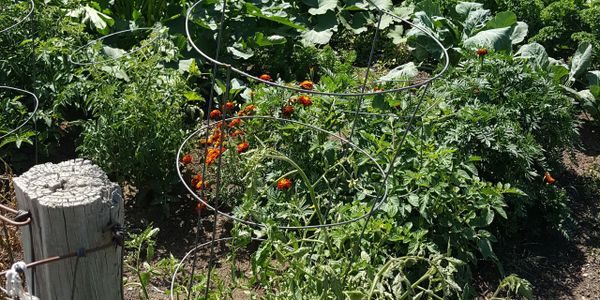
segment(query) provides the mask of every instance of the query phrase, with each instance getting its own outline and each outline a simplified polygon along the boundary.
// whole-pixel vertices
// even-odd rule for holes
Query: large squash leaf
[[[303,2],[309,6],[311,7],[308,12],[312,15],[322,15],[328,12],[329,11],[333,11],[336,9],[338,2],[337,0],[304,0]]]
[[[510,26],[505,28],[502,28],[486,30],[480,32],[464,41],[463,46],[466,48],[478,48],[485,47],[483,48],[493,49],[496,51],[506,50],[510,51],[512,47],[511,36],[513,30]]]

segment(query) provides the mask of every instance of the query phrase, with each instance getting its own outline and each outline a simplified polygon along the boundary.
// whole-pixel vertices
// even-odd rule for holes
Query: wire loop
[[[32,15],[34,11],[35,7],[35,5],[34,0],[29,0],[30,8],[30,9],[24,17],[20,19],[15,23],[8,27],[0,30],[0,34],[1,34],[8,31],[22,23]]]

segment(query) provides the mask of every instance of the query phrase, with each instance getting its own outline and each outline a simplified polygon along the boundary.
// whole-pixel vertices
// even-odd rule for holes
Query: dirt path
[[[534,299],[575,299],[579,300],[600,299],[600,128],[592,126],[590,122],[584,122],[580,129],[581,137],[581,146],[572,153],[563,152],[563,163],[566,169],[564,173],[557,175],[558,183],[565,187],[571,200],[570,205],[574,222],[571,233],[572,239],[567,239],[559,234],[548,234],[536,240],[529,240],[517,243],[499,251],[499,256],[506,274],[516,273],[521,277],[529,280],[534,287]],[[494,290],[493,280],[484,280],[482,291]]]

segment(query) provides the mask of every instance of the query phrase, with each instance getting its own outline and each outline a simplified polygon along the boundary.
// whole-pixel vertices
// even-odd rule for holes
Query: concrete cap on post
[[[25,260],[29,262],[55,256],[60,256],[79,251],[83,255],[81,249],[91,249],[110,244],[112,240],[111,224],[123,224],[124,210],[120,187],[110,181],[105,173],[97,166],[86,160],[77,159],[56,164],[48,163],[36,166],[13,180],[19,208],[30,212],[32,220],[30,228],[24,227],[21,230]],[[71,299],[74,291],[73,299],[108,300],[121,298],[122,279],[121,268],[121,247],[110,246],[91,253],[87,250],[84,257],[73,257],[38,266],[27,276],[29,289],[33,285],[33,294],[44,300],[58,299],[57,300]]]

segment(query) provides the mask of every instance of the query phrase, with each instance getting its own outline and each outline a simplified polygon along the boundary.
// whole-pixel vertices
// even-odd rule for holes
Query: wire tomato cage
[[[313,125],[285,118],[258,115],[256,116],[234,116],[224,119],[222,123],[213,123],[209,126],[213,133],[210,138],[222,134],[222,127],[234,127],[227,130],[239,140],[231,144],[242,147],[229,151],[233,154],[229,160],[225,149],[222,154],[227,162],[222,161],[220,168],[222,172],[225,163],[233,165],[237,171],[240,165],[262,162],[270,166],[277,160],[283,162],[281,167],[293,170],[286,173],[282,172],[279,177],[283,179],[290,176],[309,178],[305,173],[301,176],[296,174],[303,172],[293,158],[288,158],[282,153],[268,146],[268,135],[288,135],[287,139],[283,138],[270,143],[284,146],[308,131],[314,134],[320,134],[323,139],[330,143],[330,147],[338,144],[339,153],[330,153],[330,155],[342,154],[342,158],[336,157],[334,163],[308,187],[313,193],[317,184],[322,182],[328,173],[344,171],[344,164],[350,155],[358,154],[361,158],[368,161],[370,166],[365,171],[375,173],[377,177],[381,179],[385,178],[385,172],[382,166],[366,151],[340,135]],[[378,182],[379,188],[369,189],[372,193],[365,190],[367,181],[352,173],[348,180],[353,181],[351,189],[365,199],[377,199],[374,208],[359,216],[341,221],[337,221],[314,225],[275,225],[276,228],[283,230],[296,230],[317,229],[345,225],[365,218],[373,213],[385,200],[388,194],[388,189],[384,182]],[[190,181],[185,179],[184,171],[190,174],[198,174],[203,168],[189,168],[192,163],[187,163],[185,169],[177,168],[179,178],[190,193],[204,206],[218,214],[240,223],[255,227],[264,228],[269,227],[264,223],[248,220],[220,210],[203,199],[202,195],[208,194],[207,189],[209,173],[204,171],[203,185],[190,186]],[[177,153],[178,166],[183,159],[185,146],[191,143],[195,138],[200,140],[199,144],[204,143],[200,135],[207,130],[203,126],[187,138],[181,146]],[[201,145],[195,145],[191,151],[195,151],[193,161],[200,161],[200,167],[208,161],[214,166],[209,153],[207,157],[203,156]],[[254,176],[259,176],[263,167],[254,167],[252,171]],[[342,145],[346,145],[354,150],[348,153],[344,153]],[[226,185],[234,186],[233,182],[226,182],[222,179],[221,186]],[[298,151],[298,146],[287,150],[288,154],[293,151]],[[242,184],[251,184],[247,178]],[[240,125],[230,126],[237,121]],[[318,206],[317,202],[309,206]],[[236,175],[232,180],[239,180]],[[304,148],[310,145],[304,145],[299,148]],[[337,188],[330,185],[326,188]],[[218,145],[210,149],[218,149]],[[271,182],[279,182],[271,178]],[[253,121],[255,124],[245,124]],[[268,179],[262,182],[268,184]],[[295,184],[303,187],[302,183]],[[271,131],[264,130],[269,127]],[[254,195],[259,197],[267,195]],[[250,130],[251,125],[256,125]],[[282,129],[278,130],[278,124]],[[253,149],[249,149],[251,143]],[[238,154],[233,153],[236,149]],[[296,125],[294,127],[285,125]],[[381,193],[376,192],[381,189]]]
[[[39,100],[37,96],[33,93],[29,91],[19,88],[10,86],[0,85],[0,96],[4,96],[4,94],[9,93],[18,93],[26,98],[30,97],[32,99],[30,107],[32,107],[31,111],[28,116],[25,120],[21,122],[12,129],[4,132],[0,131],[0,139],[4,139],[4,138],[17,132],[31,120],[37,112],[39,105]],[[16,18],[13,23],[7,26],[0,29],[0,34],[3,34],[17,27],[23,23],[32,16],[35,8],[35,4],[33,0],[23,1],[22,3],[28,2],[29,8],[24,15]],[[4,101],[2,102],[4,109],[8,108],[8,104],[4,105]],[[15,4],[8,8],[13,8],[17,6],[16,2]],[[5,17],[0,14],[0,18]],[[5,8],[3,11],[7,9]]]
[[[131,46],[131,50],[127,51],[107,46],[106,42],[112,39],[122,38],[125,34],[143,34],[148,32],[148,36],[158,30],[156,27],[139,27],[119,31],[109,34],[103,36],[75,49],[72,54],[68,58],[69,62],[78,66],[90,66],[107,64],[115,62],[121,59],[126,58],[133,54],[142,50],[147,46],[144,45],[139,45]],[[155,34],[151,38],[147,40],[147,44],[149,45],[155,42],[160,36],[160,34]],[[101,56],[105,59],[96,60],[99,52],[99,48],[102,48]]]
[[[29,5],[29,9],[23,16],[19,18],[19,17],[9,25],[5,27],[4,28],[0,27],[0,34],[4,33],[18,26],[30,17],[33,13],[35,9],[35,4],[33,0],[30,0],[26,1],[22,1],[22,4],[23,3],[27,2]],[[9,6],[9,8],[16,6],[16,4],[12,5],[14,6]],[[1,15],[0,15],[1,18],[3,16]],[[6,8],[2,11],[6,10]]]
[[[443,45],[429,29],[398,16],[389,10],[380,8],[370,0],[365,0],[376,13],[377,21],[363,81],[357,89],[348,91],[326,91],[310,82],[310,88],[296,85],[288,85],[279,80],[274,81],[269,77],[259,77],[222,60],[220,56],[223,49],[225,23],[230,20],[227,0],[209,2],[219,16],[216,23],[202,19],[206,14],[196,18],[200,14],[195,11],[208,2],[200,0],[188,9],[185,21],[185,30],[189,45],[208,63],[212,65],[212,72],[206,118],[204,125],[185,139],[178,150],[175,163],[180,181],[197,201],[199,209],[194,246],[177,266],[171,281],[171,299],[174,299],[174,286],[180,269],[187,259],[192,259],[191,275],[187,290],[187,299],[191,297],[198,250],[210,246],[210,254],[204,286],[204,299],[208,299],[211,283],[212,270],[215,264],[215,244],[222,241],[234,241],[236,237],[216,238],[217,216],[222,216],[237,223],[257,228],[276,228],[280,230],[325,232],[329,228],[351,224],[364,219],[359,238],[355,241],[348,265],[342,275],[345,281],[349,271],[357,256],[357,251],[371,217],[377,212],[388,197],[388,180],[408,134],[414,127],[429,84],[443,75],[448,68],[449,56]],[[285,173],[281,171],[270,174],[262,170],[252,169],[261,163],[265,156],[279,160],[292,169],[300,169],[292,152],[287,156],[281,154],[279,150],[270,153],[269,142],[284,149],[289,145],[279,139],[280,131],[299,129],[323,136],[320,140],[324,143],[335,141],[344,145],[337,148],[341,157],[351,157],[346,162],[356,163],[356,155],[362,156],[362,163],[367,162],[373,170],[363,178],[348,178],[349,182],[377,178],[379,187],[375,193],[363,193],[363,199],[370,198],[364,212],[356,216],[340,220],[340,216],[320,207],[318,201],[313,202],[308,222],[304,224],[287,224],[292,218],[289,213],[282,216],[270,215],[275,218],[266,225],[257,214],[270,204],[261,200],[266,196],[275,199],[293,186],[294,191],[313,199],[311,184],[304,183],[310,177],[298,170]],[[370,76],[383,17],[388,18],[420,31],[435,42],[441,50],[443,65],[438,73],[421,80],[388,80],[393,86],[387,89],[367,89],[371,85]],[[228,99],[232,87],[231,78],[232,74],[240,75],[249,81],[293,93],[313,95],[318,97],[353,98],[353,110],[343,111],[353,116],[350,134],[342,134],[315,126],[320,120],[315,119],[309,123],[290,119],[291,111],[284,106],[278,116],[270,114],[254,114],[255,105],[249,105],[237,111]],[[406,120],[406,127],[392,150],[394,154],[387,168],[382,167],[372,155],[354,142],[357,119],[364,116],[379,118],[393,117]],[[418,98],[412,112],[407,117],[391,113],[375,113],[362,111],[364,97],[399,93],[410,90]],[[228,196],[239,196],[251,202],[244,192],[255,187],[256,182],[234,186],[226,178],[245,175],[259,181],[258,185],[267,188],[251,195],[256,202],[254,206],[244,208],[244,203],[227,203]],[[216,41],[213,57],[198,46],[192,33],[192,23],[212,31]],[[200,212],[204,207],[212,211],[212,235],[209,242],[200,243],[199,234],[202,216]],[[226,138],[236,137],[237,124],[243,123],[263,131],[239,140],[232,145]],[[292,133],[292,142],[305,151],[315,144],[305,141],[303,134],[294,139]],[[220,96],[215,95],[220,69],[224,69],[225,88],[219,92]],[[270,160],[265,165],[271,167],[281,166]],[[341,195],[332,188],[329,195],[335,197]],[[303,183],[309,192],[297,190]],[[300,179],[286,182],[290,175]],[[266,125],[260,123],[277,123],[279,127]],[[261,238],[252,238],[256,242],[266,241]],[[254,14],[264,16],[259,8]],[[356,201],[340,201],[344,203],[361,203]],[[319,158],[305,164],[318,163]],[[238,193],[230,193],[237,188],[242,190]],[[354,190],[353,196],[361,194]],[[278,137],[270,139],[268,135]]]
[[[29,108],[28,116],[22,121],[16,121],[17,125],[13,129],[4,128],[0,128],[0,145],[6,142],[5,138],[17,133],[28,123],[32,120],[39,108],[39,100],[35,93],[24,89],[11,86],[0,85],[0,92],[1,104],[4,110],[9,111],[14,109],[22,113],[22,108],[25,107]],[[32,220],[28,212],[17,210],[7,206],[0,204],[0,219],[3,229],[3,236],[0,236],[2,240],[2,245],[8,247],[5,251],[7,251],[12,262],[14,263],[14,256],[10,247],[8,231],[6,227],[8,225],[19,227],[26,226],[31,230],[31,225]],[[28,3],[29,7],[22,16],[17,17],[8,25],[0,24],[0,35],[3,35],[16,28],[22,24],[33,15],[35,8],[35,4],[33,0],[20,2],[23,4]],[[12,6],[4,6],[0,14],[0,19],[3,21],[11,17],[4,14],[8,10],[18,8],[18,4],[15,0]],[[33,279],[29,282],[27,282],[28,290],[32,291],[36,285]],[[31,98],[31,104],[24,104],[22,99],[26,99]],[[10,218],[4,215],[5,212],[15,216]],[[7,99],[11,98],[15,101],[11,104]],[[37,140],[35,155],[37,162]],[[6,122],[8,118],[4,117],[2,121]],[[35,50],[35,43],[31,43]],[[14,141],[19,141],[17,136]],[[2,292],[7,293],[2,287]],[[33,257],[33,253],[29,254]],[[6,242],[3,238],[6,237]],[[35,130],[36,125],[34,121]],[[37,129],[35,132],[37,136]]]
[[[0,86],[0,97],[6,92],[15,92],[26,96],[31,97],[33,104],[33,109],[29,114],[27,118],[14,128],[0,135],[0,139],[4,139],[4,138],[17,132],[31,120],[38,111],[39,104],[39,100],[37,96],[33,93],[25,90],[9,86]]]

